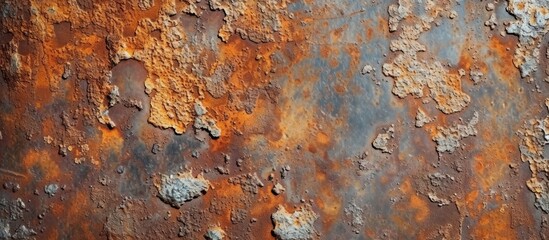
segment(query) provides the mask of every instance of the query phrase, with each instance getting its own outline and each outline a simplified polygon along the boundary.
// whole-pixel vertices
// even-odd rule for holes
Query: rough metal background
[[[223,239],[544,239],[549,237],[549,166],[543,156],[549,138],[546,99],[549,95],[548,61],[549,0],[470,1],[402,0],[398,1],[284,0],[123,0],[103,1],[81,0],[0,0],[0,183],[0,239]]]

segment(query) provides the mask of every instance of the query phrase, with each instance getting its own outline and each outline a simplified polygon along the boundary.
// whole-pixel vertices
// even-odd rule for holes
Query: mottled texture
[[[50,196],[51,197],[52,197],[56,194],[59,189],[59,188],[58,184],[52,183],[53,184],[49,184],[44,187],[44,192]]]
[[[291,213],[286,210],[283,206],[278,206],[277,212],[273,213],[271,217],[275,226],[273,232],[277,239],[282,240],[298,240],[317,239],[316,232],[314,227],[314,223],[318,218],[317,214],[308,208],[304,207]]]
[[[477,135],[478,130],[474,127],[479,123],[479,116],[477,112],[475,112],[472,118],[466,124],[456,123],[451,126],[447,127],[437,127],[436,132],[433,139],[437,144],[436,150],[440,153],[447,152],[452,153],[461,146],[460,140],[467,137]]]
[[[226,234],[224,230],[218,226],[214,226],[209,228],[204,236],[207,240],[221,240],[225,238]]]
[[[47,0],[10,0],[0,3],[0,238],[55,239],[293,239],[538,239],[549,235],[549,200],[546,165],[548,136],[545,104],[549,90],[548,64],[545,1],[510,1],[396,0],[385,1],[163,0]],[[57,183],[58,189],[51,197],[44,187]],[[522,80],[521,72],[530,74]]]
[[[376,149],[380,150],[384,153],[392,153],[393,149],[390,145],[389,140],[390,140],[395,137],[394,136],[394,126],[392,126],[387,129],[385,133],[379,133],[376,137],[372,143],[372,146]]]
[[[523,77],[531,76],[538,68],[541,44],[543,36],[549,31],[549,1],[545,0],[510,0],[508,3],[507,10],[516,17],[517,20],[512,22],[506,29],[508,33],[510,33],[518,35],[520,42],[515,51],[514,61],[515,66],[520,67],[521,75]]]
[[[287,29],[283,28],[283,21],[288,18],[286,9],[288,2],[287,0],[278,1],[268,0],[247,0],[231,1],[209,0],[210,8],[216,10],[222,10],[225,14],[224,20],[225,24],[220,28],[218,36],[225,42],[235,33],[240,35],[244,39],[248,39],[256,43],[267,42],[272,42],[278,39],[287,41],[292,33]]]
[[[178,176],[171,175],[167,176],[163,175],[161,179],[161,182],[158,187],[158,195],[161,200],[175,208],[180,208],[184,203],[200,196],[207,192],[210,186],[209,180],[204,179],[202,175],[198,175],[197,178],[193,177],[192,172],[184,172],[176,175]]]
[[[536,205],[548,214],[549,212],[549,189],[546,178],[543,176],[549,172],[549,165],[546,160],[546,153],[544,149],[548,142],[549,144],[549,118],[547,117],[543,119],[535,119],[529,120],[519,132],[519,133],[522,138],[520,145],[519,144],[522,162],[528,162],[531,173],[531,177],[527,182],[527,186],[536,195]]]
[[[401,98],[411,95],[417,98],[423,97],[425,87],[429,88],[429,95],[437,104],[438,109],[447,114],[458,112],[467,106],[471,100],[469,95],[461,90],[461,80],[458,74],[450,73],[439,61],[425,60],[418,59],[418,52],[426,52],[426,47],[418,41],[421,34],[425,31],[430,29],[430,22],[426,21],[419,21],[414,25],[407,25],[403,27],[398,39],[391,41],[390,49],[395,52],[400,52],[391,62],[383,64],[383,73],[387,76],[394,77],[394,86],[392,92]]]
[[[422,109],[418,109],[416,114],[415,121],[415,126],[419,128],[423,127],[424,125],[433,121],[435,119],[433,119],[426,114]]]

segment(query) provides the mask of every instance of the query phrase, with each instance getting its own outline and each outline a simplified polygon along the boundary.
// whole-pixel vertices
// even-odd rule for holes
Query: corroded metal
[[[222,0],[4,1],[0,3],[0,180],[0,239],[422,239],[544,239],[548,237],[549,185],[546,145],[549,141],[549,52],[548,48],[549,8],[548,0],[468,1],[398,0],[390,1]]]

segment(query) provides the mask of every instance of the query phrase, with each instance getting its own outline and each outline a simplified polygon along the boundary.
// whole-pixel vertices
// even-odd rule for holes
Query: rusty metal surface
[[[166,0],[106,1],[72,0],[65,1],[3,0],[0,4],[0,182],[0,239],[411,239],[547,239],[549,215],[549,167],[544,157],[548,140],[549,54],[548,48],[549,6],[548,0],[468,1],[401,0],[397,1],[258,0]]]

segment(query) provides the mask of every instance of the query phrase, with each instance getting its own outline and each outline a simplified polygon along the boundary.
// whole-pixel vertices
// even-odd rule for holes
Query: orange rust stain
[[[376,234],[374,230],[370,229],[366,229],[364,233],[365,233],[366,237],[367,235],[368,237],[374,239],[372,238],[376,237]]]
[[[401,202],[396,205],[395,212],[391,215],[392,225],[399,228],[399,229],[407,234],[413,234],[416,230],[417,225],[425,221],[429,217],[430,213],[427,201],[417,196],[410,183],[408,179],[401,184],[400,190],[403,195],[409,195],[409,198],[405,201]]]
[[[278,106],[280,110],[281,117],[278,123],[277,121],[274,127],[278,126],[278,130],[284,135],[279,139],[272,143],[274,147],[283,148],[289,146],[300,144],[304,142],[309,142],[310,136],[316,133],[314,121],[315,117],[315,110],[310,108],[310,105],[315,103],[309,102],[297,103],[289,99],[286,101],[282,101]],[[295,93],[293,88],[289,88],[287,93],[283,93],[284,95],[291,96]],[[304,88],[308,89],[311,83],[309,81]],[[311,126],[314,128],[308,128],[303,126]]]
[[[60,170],[58,165],[55,161],[50,158],[50,153],[44,150],[37,151],[35,150],[29,150],[23,159],[23,163],[26,169],[31,169],[34,167],[39,167],[43,173],[45,181],[50,181],[57,180],[60,174]],[[24,175],[28,175],[29,173],[25,171]]]
[[[493,67],[495,71],[493,71],[498,77],[500,79],[505,81],[508,85],[510,87],[516,88],[518,85],[517,77],[519,77],[519,73],[518,69],[514,67],[513,61],[514,51],[517,43],[517,39],[509,38],[492,37],[489,42],[490,49],[494,59],[494,64],[490,67]]]
[[[328,58],[330,56],[331,52],[331,48],[328,47],[330,46],[322,45],[320,47],[319,53],[322,58]]]
[[[336,29],[332,32],[331,33],[331,37],[333,42],[339,42],[343,34],[344,29],[348,28],[345,26],[343,27],[341,27]]]
[[[523,10],[525,7],[525,3],[523,2],[519,2],[517,5],[517,9],[519,10]]]
[[[329,144],[330,142],[330,137],[326,134],[322,132],[318,132],[320,133],[317,133],[316,138],[317,142],[323,145]]]
[[[350,57],[350,60],[348,68],[349,69],[346,74],[346,79],[351,79],[354,74],[356,74],[358,67],[360,59],[361,50],[359,49],[357,45],[348,45],[344,47],[346,51]]]
[[[485,164],[482,158],[478,156],[476,158],[475,156],[474,162],[475,166],[474,168],[478,174],[478,172],[483,172],[485,171],[485,167],[484,164]]]
[[[214,183],[211,184],[216,187],[215,188],[215,197],[211,194],[207,194],[204,196],[206,199],[212,197],[210,198],[217,197],[228,197],[239,196],[243,193],[241,187],[238,185],[228,183],[226,180],[222,180],[222,181]]]
[[[51,75],[49,75],[45,65],[41,65],[35,70],[37,71],[35,79],[35,87],[36,99],[35,106],[39,109],[43,107],[43,105],[45,105],[52,101],[53,97],[52,93],[50,90],[50,79],[47,77]],[[49,65],[52,66],[56,66],[54,65]]]
[[[140,9],[137,9],[137,11],[132,11],[132,14],[130,14],[126,15],[125,20],[126,25],[124,28],[124,32],[123,32],[126,37],[129,36],[133,36],[137,27],[139,23],[139,19],[146,19],[144,18],[154,19],[158,18],[162,4],[154,4],[151,8],[144,11]]]
[[[265,192],[267,193],[260,194],[259,198],[263,199],[263,201],[259,204],[253,205],[250,209],[250,214],[253,216],[266,216],[270,215],[272,210],[276,209],[277,206],[284,203],[284,199],[281,195],[281,197],[276,197],[269,191]],[[267,185],[266,189],[270,189],[272,186]],[[260,196],[263,195],[265,196]]]
[[[328,61],[329,66],[333,68],[337,68],[339,65],[340,64],[339,59],[333,56]],[[332,51],[332,54],[336,54],[335,51]]]
[[[322,222],[327,226],[331,226],[335,222],[339,220],[339,214],[341,211],[341,204],[337,197],[332,195],[333,196],[324,196],[324,198],[322,198],[315,200],[315,202],[318,206],[321,212],[323,212],[319,214],[322,216]],[[329,191],[321,191],[321,194],[331,193]]]
[[[344,86],[341,84],[337,84],[334,86],[334,90],[338,93],[342,94],[346,92],[346,90],[345,86]]]
[[[373,29],[371,28],[367,28],[367,40],[370,41],[372,40],[373,36]]]
[[[55,124],[52,118],[44,118],[42,122],[42,134],[45,136],[54,136],[55,134],[56,129],[55,128]]]
[[[489,48],[491,52],[497,54],[497,59],[501,61],[504,61],[510,63],[512,62],[513,53],[512,49],[513,50],[516,46],[517,41],[512,39],[499,37],[500,36],[495,36],[491,38],[488,44],[490,48]]]
[[[309,99],[311,97],[311,93],[309,89],[304,89],[302,92],[302,97],[305,99]]]
[[[59,231],[48,231],[44,233],[47,236],[42,235],[43,239],[60,239],[59,235]]]
[[[510,156],[510,150],[515,146],[511,143],[504,140],[500,140],[485,147],[481,153],[473,158],[474,172],[477,175],[476,178],[479,182],[483,190],[486,190],[497,185],[499,181],[503,179],[508,175],[509,163],[512,163],[513,156]],[[489,131],[483,133],[483,135],[493,135]],[[488,136],[488,138],[483,139],[497,139],[492,136]]]
[[[412,221],[406,215],[406,214],[395,214],[391,216],[392,223],[390,224],[392,225],[399,229],[401,231],[406,233],[407,234],[412,234],[413,230],[412,229]]]
[[[66,206],[59,204],[52,204],[51,213],[56,216],[60,216],[66,214],[67,208],[66,210]]]
[[[269,126],[268,131],[262,132],[260,136],[248,135],[245,141],[249,142],[253,142],[263,137],[267,138],[274,147],[283,148],[284,144],[282,140],[284,135],[285,131],[279,122],[280,117],[278,117],[281,113],[281,109],[274,109],[271,104],[264,100],[257,100],[257,106],[263,106],[261,107],[256,107],[252,114],[248,114],[244,111],[224,111],[223,108],[209,108],[213,113],[214,110],[224,114],[217,117],[219,119],[226,118],[226,120],[217,122],[217,126],[221,129],[223,136],[210,142],[210,148],[212,152],[222,152],[234,143],[234,139],[238,138],[239,134],[235,134],[243,131],[243,129],[248,129],[253,128],[258,125],[265,124]],[[265,117],[260,122],[257,116],[273,116],[270,118]],[[253,131],[252,133],[260,134],[260,132]]]
[[[71,200],[72,200],[68,206],[67,205],[66,211],[67,215],[76,217],[81,216],[85,208],[82,208],[83,205],[87,205],[89,202],[89,193],[82,191],[75,191],[75,195],[74,196]],[[78,218],[67,218],[70,220],[74,220],[77,221]],[[79,220],[78,223],[80,223]]]
[[[282,205],[289,209],[288,202],[284,194],[277,196],[273,195],[270,190],[272,187],[272,183],[268,182],[266,186],[259,191],[257,198],[261,200],[261,204],[257,204],[253,205],[250,209],[250,216],[258,218],[264,218],[264,216],[270,216],[274,212],[275,212],[278,205]],[[266,234],[264,236],[270,235],[272,228],[271,224],[261,224],[260,228],[259,230]],[[270,223],[270,218],[268,222]]]
[[[400,186],[400,191],[405,195],[410,195],[407,206],[402,206],[413,211],[414,213],[414,218],[416,222],[422,222],[427,219],[430,213],[427,201],[417,196],[409,179],[405,179]]]
[[[381,184],[385,185],[389,183],[392,179],[391,177],[386,175],[383,175],[379,177],[379,180]]]
[[[210,142],[210,148],[212,152],[221,152],[225,149],[227,149],[227,144],[234,135],[233,134],[230,130],[230,128],[226,128],[222,126],[218,125],[222,132],[222,135],[223,137]]]
[[[99,149],[108,149],[116,151],[120,151],[123,145],[124,139],[121,135],[120,131],[115,128],[116,129],[109,129],[105,127],[101,127],[103,128],[100,128],[101,132],[101,148]]]
[[[478,211],[479,205],[477,202],[477,200],[479,196],[479,191],[477,190],[473,190],[466,195],[463,202],[461,202],[457,203],[461,206],[465,207],[465,211],[474,216]]]
[[[388,21],[385,17],[381,16],[378,16],[377,20],[378,30],[381,33],[383,33],[383,35],[387,35],[389,32],[389,26]]]
[[[416,209],[415,220],[418,222],[423,222],[429,215],[429,210],[427,202],[424,200],[413,194],[410,198],[410,207],[414,209]]]
[[[339,197],[334,194],[334,190],[329,187],[324,187],[319,189],[319,197],[315,201],[319,208],[322,213],[320,213],[323,222],[326,226],[330,226],[336,221],[338,221],[341,208],[341,202]],[[319,170],[318,169],[315,175],[316,181],[319,186],[329,186],[325,181],[329,181],[325,173]]]
[[[308,147],[308,151],[312,153],[317,153],[317,147],[313,144],[309,144]]]
[[[472,66],[474,61],[472,56],[469,53],[466,47],[464,47],[461,52],[460,58],[458,64],[458,68],[468,69]]]
[[[511,216],[505,205],[497,209],[495,209],[481,216],[472,234],[475,239],[517,239],[517,236],[513,234],[511,223]]]

